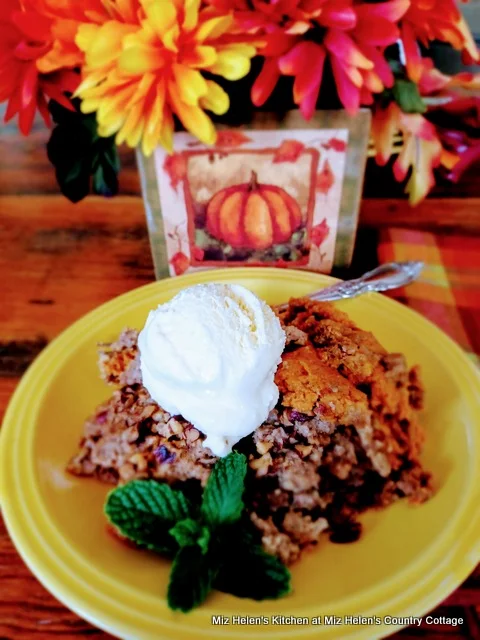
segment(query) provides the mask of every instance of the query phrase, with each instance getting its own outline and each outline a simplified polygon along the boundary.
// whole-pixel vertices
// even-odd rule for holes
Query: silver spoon
[[[307,295],[306,297],[316,301],[331,301],[355,297],[368,292],[382,292],[398,288],[409,284],[417,279],[425,263],[418,261],[406,261],[404,262],[393,262],[382,265],[370,271],[355,279],[340,282]],[[276,310],[282,311],[288,307],[288,304],[276,305]]]

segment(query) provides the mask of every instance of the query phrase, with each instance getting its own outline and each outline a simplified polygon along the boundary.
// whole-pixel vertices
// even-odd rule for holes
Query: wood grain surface
[[[13,127],[3,127],[0,136],[0,262],[1,284],[0,313],[0,415],[3,416],[7,403],[20,377],[35,357],[58,333],[84,314],[107,300],[153,279],[153,271],[138,179],[131,151],[122,152],[123,171],[120,182],[121,196],[108,200],[93,196],[76,205],[67,202],[58,192],[53,173],[45,155],[46,133],[38,126],[30,138],[22,139]],[[443,188],[437,189],[434,196],[412,212],[404,200],[388,198],[388,177],[379,178],[378,168],[369,166],[365,193],[382,197],[364,199],[356,253],[352,268],[341,276],[353,276],[376,263],[376,239],[379,228],[390,225],[427,229],[463,230],[467,233],[480,233],[480,182],[469,177],[449,194],[453,197],[447,199]],[[106,640],[109,636],[83,621],[53,598],[30,573],[12,545],[4,525],[0,523],[0,640],[40,640],[91,638]],[[404,630],[396,636],[406,638],[428,637],[434,640],[461,638],[480,639],[480,571],[477,570],[434,614],[439,616],[464,617],[462,628],[441,625]],[[392,186],[392,193],[398,193],[397,186]]]

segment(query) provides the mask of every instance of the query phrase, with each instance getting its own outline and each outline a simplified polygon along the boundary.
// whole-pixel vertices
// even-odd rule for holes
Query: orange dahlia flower
[[[0,102],[8,101],[4,120],[7,122],[17,115],[20,130],[25,136],[30,132],[37,108],[48,127],[50,119],[46,101],[51,97],[68,108],[72,108],[64,92],[73,92],[78,84],[79,75],[59,67],[74,67],[78,61],[78,50],[74,47],[76,54],[63,57],[62,64],[52,67],[45,64],[42,68],[41,61],[48,59],[55,44],[55,37],[52,32],[54,20],[42,12],[44,5],[42,0],[1,0],[0,7]]]
[[[422,60],[418,42],[426,46],[433,40],[437,40],[448,43],[457,50],[462,51],[469,62],[479,61],[479,53],[469,28],[464,19],[454,0],[410,0],[410,6],[402,20],[401,29],[401,36],[404,49],[406,66],[409,77],[415,82],[419,82],[422,72]]]
[[[252,89],[252,99],[255,105],[261,106],[270,95],[281,75],[286,75],[295,77],[293,89],[294,100],[307,120],[312,116],[321,86],[325,61],[329,59],[340,100],[347,110],[354,113],[361,104],[371,104],[373,100],[372,94],[380,92],[393,85],[394,78],[383,54],[385,47],[396,42],[400,35],[396,25],[409,6],[409,0],[392,0],[380,3],[357,3],[351,0],[210,0],[218,9],[233,6],[237,23],[248,32],[259,34],[266,38],[266,46],[260,49],[260,54],[265,57],[264,65]]]
[[[233,13],[221,14],[211,7],[204,7],[199,0],[102,0],[111,17],[102,22],[92,21],[79,27],[75,41],[85,56],[81,83],[75,94],[82,99],[81,110],[86,113],[96,112],[100,136],[116,135],[117,144],[125,142],[133,148],[142,142],[142,151],[149,156],[159,143],[171,151],[173,142],[173,116],[176,115],[187,129],[204,143],[213,144],[216,138],[215,128],[205,109],[217,114],[224,114],[229,108],[228,94],[209,77],[204,77],[203,72],[219,75],[229,80],[237,80],[249,72],[251,58],[256,54],[256,47],[234,34]]]

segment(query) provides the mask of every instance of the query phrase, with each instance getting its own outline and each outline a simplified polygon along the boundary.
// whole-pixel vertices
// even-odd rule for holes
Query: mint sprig
[[[210,529],[198,521],[188,517],[187,519],[179,521],[169,532],[175,539],[180,547],[184,547],[198,545],[200,548],[203,554],[207,553],[211,535]]]
[[[211,591],[218,567],[212,556],[204,554],[199,546],[186,546],[181,548],[175,557],[170,575],[167,596],[169,607],[173,610],[179,610],[186,613],[202,603]]]
[[[169,530],[179,521],[188,518],[192,511],[192,507],[182,492],[174,490],[166,484],[161,484],[153,480],[133,480],[125,485],[117,488],[109,493],[105,506],[105,512],[109,520],[123,535],[132,540],[140,546],[159,553],[170,554],[178,550],[178,545],[174,537],[169,534]]]
[[[231,524],[239,520],[244,507],[243,500],[244,487],[247,465],[245,455],[234,452],[218,460],[212,471],[204,491],[201,508],[202,515],[209,526],[214,527],[221,525]]]
[[[238,596],[261,600],[281,597],[290,591],[290,575],[288,570],[277,558],[266,553],[256,540],[248,517],[242,517],[244,513],[243,497],[247,467],[245,455],[234,452],[219,460],[213,468],[203,493],[201,505],[193,506],[180,490],[176,490],[152,480],[135,480],[110,492],[105,507],[106,516],[122,534],[144,548],[174,557],[168,589],[168,603],[171,609],[186,612],[201,604],[213,588]]]

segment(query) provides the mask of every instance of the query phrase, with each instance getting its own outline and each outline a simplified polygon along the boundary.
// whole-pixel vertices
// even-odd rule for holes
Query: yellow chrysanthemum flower
[[[100,24],[97,20],[80,26],[75,39],[77,46],[85,53],[85,62],[82,69],[82,81],[75,94],[82,99],[81,109],[85,113],[96,112],[100,136],[110,136],[116,133],[116,142],[135,147],[141,142],[143,152],[149,156],[159,143],[171,152],[173,143],[173,115],[177,116],[188,131],[207,144],[214,144],[216,137],[215,128],[205,109],[217,114],[224,114],[229,108],[229,97],[218,84],[202,75],[203,70],[234,81],[248,74],[251,59],[256,53],[255,46],[241,41],[233,32],[233,15],[221,15],[213,9],[202,5],[201,0],[104,0],[104,5],[111,17]]]

